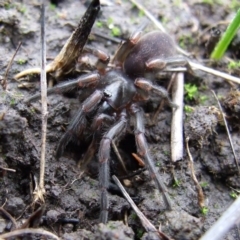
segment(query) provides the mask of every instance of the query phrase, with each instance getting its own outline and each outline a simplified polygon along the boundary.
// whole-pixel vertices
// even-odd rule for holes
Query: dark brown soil
[[[173,211],[166,211],[160,195],[146,170],[135,176],[127,179],[131,182],[126,189],[135,200],[142,213],[158,228],[173,239],[199,239],[232,203],[240,186],[239,176],[224,126],[220,118],[213,109],[217,108],[217,104],[211,92],[213,89],[221,99],[226,113],[238,160],[240,152],[239,127],[239,93],[236,86],[220,78],[202,72],[196,71],[194,76],[186,74],[186,83],[195,84],[198,88],[198,93],[191,100],[185,95],[185,104],[193,108],[195,112],[185,113],[185,135],[190,136],[190,150],[193,156],[196,175],[203,189],[208,212],[204,214],[198,205],[197,192],[188,165],[188,156],[184,153],[184,159],[174,164],[170,162],[170,141],[171,109],[166,106],[160,114],[156,126],[148,125],[159,103],[154,100],[145,107],[146,115],[146,136],[149,143],[149,148],[161,176],[167,186],[173,205]],[[41,133],[41,103],[36,101],[27,106],[22,100],[39,91],[39,77],[31,78],[32,88],[22,88],[12,77],[24,69],[40,66],[40,6],[37,1],[17,1],[5,0],[0,2],[0,76],[3,80],[8,65],[20,40],[22,45],[14,60],[7,77],[7,92],[0,87],[0,203],[6,211],[16,219],[18,228],[40,205],[32,206],[32,191],[39,178],[39,168]],[[39,227],[52,232],[63,239],[151,239],[146,233],[138,218],[125,199],[114,192],[109,193],[110,203],[109,223],[107,225],[99,224],[100,209],[99,204],[98,169],[97,158],[93,159],[85,172],[81,174],[78,163],[89,144],[88,135],[81,141],[69,144],[63,156],[59,161],[54,158],[56,147],[69,122],[79,108],[79,98],[54,94],[48,97],[48,119],[45,185],[46,189],[45,208]],[[209,29],[224,20],[229,20],[239,6],[223,3],[216,4],[211,1],[171,1],[174,3],[164,3],[154,0],[142,1],[147,9],[162,22],[167,30],[179,45],[191,53],[201,62],[208,57],[205,46],[209,38]],[[93,28],[88,44],[101,49],[113,56],[121,39],[125,39],[148,18],[128,1],[103,1],[101,11]],[[47,57],[50,62],[58,53],[78,23],[90,1],[77,1],[63,0],[57,5],[47,3],[46,19]],[[121,155],[125,159],[130,174],[139,168],[131,154],[136,151],[133,133],[129,132],[118,146]],[[0,212],[0,234],[15,229],[9,218]],[[236,60],[239,56],[239,36],[237,36],[226,55]],[[111,173],[120,177],[125,175],[120,169],[116,156],[112,152],[111,159]],[[237,230],[233,229],[225,236],[227,240],[238,239]],[[213,67],[223,71],[228,71],[226,62],[222,62]],[[150,22],[145,32],[157,28]],[[112,26],[120,30],[119,36],[112,30]],[[3,168],[16,169],[15,173]],[[219,25],[222,31],[227,25]],[[232,75],[240,76],[236,70]],[[41,239],[28,237],[23,239]]]

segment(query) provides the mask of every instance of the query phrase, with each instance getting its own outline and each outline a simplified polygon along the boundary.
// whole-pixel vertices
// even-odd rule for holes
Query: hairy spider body
[[[176,50],[175,45],[172,39],[166,34],[159,31],[155,31],[148,33],[139,39],[137,43],[132,49],[126,58],[123,68],[127,75],[131,77],[142,77],[148,72],[154,71],[152,69],[147,67],[146,63],[150,60],[152,60],[156,58],[161,59],[165,59],[176,55]]]
[[[138,154],[144,159],[152,178],[162,193],[167,207],[172,208],[165,188],[155,167],[147,146],[147,142],[144,135],[145,131],[143,117],[143,111],[139,104],[149,99],[152,94],[156,94],[166,98],[170,104],[172,104],[165,89],[151,82],[151,80],[143,78],[146,72],[154,72],[145,65],[148,61],[154,59],[160,55],[162,61],[167,57],[172,55],[175,49],[172,41],[168,35],[156,31],[146,35],[140,39],[121,63],[122,67],[114,69],[110,69],[106,68],[105,72],[95,79],[95,91],[82,103],[78,112],[70,124],[67,130],[60,140],[56,153],[56,157],[60,157],[69,141],[75,138],[75,135],[80,135],[87,124],[86,118],[88,114],[94,113],[95,115],[91,127],[93,134],[92,141],[85,155],[82,160],[85,164],[91,160],[97,150],[98,143],[100,140],[100,146],[98,151],[99,169],[99,180],[101,192],[101,210],[100,221],[106,224],[108,217],[108,212],[109,206],[107,194],[107,190],[109,186],[109,161],[112,141],[125,135],[127,126],[129,126],[130,118],[134,119],[134,129],[135,138]],[[89,85],[84,76],[79,78],[78,86],[83,87],[88,87],[93,80],[89,77]],[[103,125],[107,122],[108,129],[102,137]],[[154,51],[154,46],[161,42],[157,48],[157,52]],[[116,60],[119,66],[119,60],[122,56],[118,56]],[[153,36],[155,44],[151,42]],[[165,43],[161,43],[162,39]],[[119,51],[121,52],[121,46]]]
[[[100,201],[101,212],[100,221],[106,223],[108,219],[108,214],[109,206],[107,194],[107,190],[109,186],[109,161],[111,149],[111,145],[114,140],[124,136],[126,129],[130,124],[130,119],[133,119],[135,140],[138,154],[142,157],[149,171],[151,177],[155,182],[159,190],[162,194],[167,208],[171,209],[171,204],[165,187],[156,168],[149,151],[147,142],[145,138],[144,117],[142,104],[150,98],[153,94],[165,98],[172,107],[176,107],[169,98],[166,90],[155,83],[155,73],[176,66],[184,64],[183,58],[175,58],[176,51],[174,43],[170,37],[166,34],[158,31],[153,31],[141,37],[140,32],[136,32],[127,40],[121,44],[110,64],[108,55],[96,49],[90,48],[85,46],[80,52],[79,60],[82,53],[87,52],[94,55],[99,59],[95,67],[96,71],[80,76],[75,80],[61,83],[48,90],[48,94],[65,92],[72,88],[89,89],[89,95],[81,104],[76,114],[58,144],[56,155],[57,159],[61,157],[67,144],[80,136],[85,128],[90,125],[92,136],[92,140],[81,162],[86,165],[94,156],[98,149],[99,171],[99,181],[101,194]],[[93,9],[96,18],[96,9],[99,9],[99,0],[94,0],[85,14],[85,19]],[[27,100],[31,101],[39,97],[39,93]],[[26,73],[20,73],[18,76],[22,77]]]
[[[111,106],[114,111],[118,112],[125,108],[131,103],[133,102],[133,99],[136,94],[136,88],[134,85],[133,81],[127,75],[122,72],[113,70],[107,72],[105,76],[103,78],[104,85],[106,85],[104,88],[105,93],[109,93],[109,95],[106,99],[106,102]]]

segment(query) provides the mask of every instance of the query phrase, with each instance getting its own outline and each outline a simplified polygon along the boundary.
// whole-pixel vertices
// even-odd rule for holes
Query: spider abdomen
[[[159,31],[154,31],[147,34],[140,38],[140,39],[130,52],[126,58],[126,59],[124,63],[124,70],[127,75],[131,77],[137,77],[144,76],[144,73],[149,70],[146,67],[145,63],[149,60],[157,57],[160,58],[164,59],[167,57],[174,56],[176,53],[175,44],[169,35],[165,33],[163,33]]]

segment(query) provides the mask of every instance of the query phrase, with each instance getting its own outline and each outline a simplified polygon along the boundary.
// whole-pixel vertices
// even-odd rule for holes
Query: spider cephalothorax
[[[175,46],[173,41],[167,34],[157,31],[151,32],[143,36],[137,31],[119,47],[112,61],[108,65],[109,59],[103,52],[87,47],[81,50],[93,54],[99,58],[96,71],[80,76],[75,80],[61,83],[50,89],[48,89],[48,93],[60,92],[64,92],[73,87],[89,90],[89,96],[81,103],[78,111],[60,140],[56,152],[56,157],[60,158],[67,144],[83,133],[83,130],[90,125],[92,136],[91,144],[89,146],[82,161],[87,162],[93,158],[94,153],[98,151],[99,169],[99,179],[101,196],[100,198],[101,212],[100,221],[106,224],[108,217],[108,212],[109,206],[107,192],[109,185],[109,161],[112,141],[124,136],[132,118],[133,122],[135,139],[138,154],[142,157],[149,171],[151,177],[155,182],[159,190],[163,195],[165,203],[169,209],[171,206],[170,201],[164,185],[156,168],[149,151],[147,142],[145,138],[144,117],[142,106],[149,98],[153,94],[166,99],[171,106],[175,106],[169,98],[166,90],[155,83],[155,79],[154,74],[184,62],[182,58],[175,58]],[[37,95],[28,100],[33,100]]]

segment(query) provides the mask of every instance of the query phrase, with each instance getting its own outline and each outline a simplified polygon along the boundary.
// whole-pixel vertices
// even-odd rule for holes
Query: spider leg
[[[101,211],[100,218],[100,222],[105,223],[103,224],[107,223],[108,217],[109,202],[107,194],[107,190],[109,187],[109,160],[110,156],[111,144],[114,138],[118,137],[125,131],[127,123],[126,113],[124,110],[120,115],[120,119],[105,133],[100,143],[99,154],[98,152],[99,164],[100,164],[99,169],[99,180],[101,193],[100,202]]]
[[[75,80],[67,81],[56,85],[56,86],[47,89],[47,95],[55,93],[61,94],[65,92],[65,93],[77,87],[83,88],[88,87],[93,87],[97,85],[100,79],[100,75],[96,72],[93,72],[95,73],[86,74],[79,77]],[[42,95],[38,93],[25,100],[24,102],[30,102],[39,99],[41,96]]]
[[[186,72],[186,70],[192,74],[193,74],[193,71],[187,59],[182,56],[169,56],[171,57],[159,58],[155,58],[148,60],[145,64],[147,69],[157,69],[165,71],[184,71],[183,67],[187,68],[185,70]]]
[[[103,127],[105,124],[109,125],[113,122],[115,118],[103,113],[102,114],[98,114],[94,119],[91,128],[94,133],[91,143],[88,148],[86,153],[84,154],[83,158],[79,162],[79,166],[80,166],[82,170],[86,167],[93,157],[95,153],[98,146],[99,140],[99,139],[101,136],[102,131]]]
[[[142,34],[142,28],[144,28],[144,26],[143,26],[136,31],[132,33],[130,37],[125,41],[122,42],[119,46],[111,62],[112,63],[116,61],[117,61],[118,65],[120,63],[123,63],[126,57],[134,46],[136,45],[140,38]]]
[[[179,107],[177,105],[170,100],[167,90],[160,86],[152,84],[150,81],[144,78],[136,78],[134,84],[139,88],[148,92],[149,93],[154,93],[166,99],[171,107],[175,108]]]
[[[60,140],[56,151],[56,159],[60,158],[66,146],[70,140],[72,140],[77,134],[77,136],[81,134],[86,125],[86,120],[85,116],[89,113],[93,111],[98,106],[104,95],[105,94],[101,91],[97,90],[87,98],[81,105],[77,113],[71,122],[67,129],[65,133]]]
[[[166,205],[168,209],[171,209],[171,202],[169,197],[165,186],[161,179],[161,178],[154,165],[154,163],[150,154],[148,150],[148,147],[147,142],[144,135],[145,131],[143,120],[144,119],[142,109],[133,103],[131,106],[131,111],[135,118],[134,123],[135,138],[137,147],[138,154],[145,160],[145,163],[148,169],[152,179],[154,180],[159,190],[163,195],[163,198]]]
[[[101,50],[97,49],[93,47],[87,46],[85,46],[83,52],[84,53],[88,53],[94,55],[98,60],[95,67],[97,68],[99,72],[104,72],[104,71],[106,68],[109,62],[110,58],[110,56],[108,54]]]

